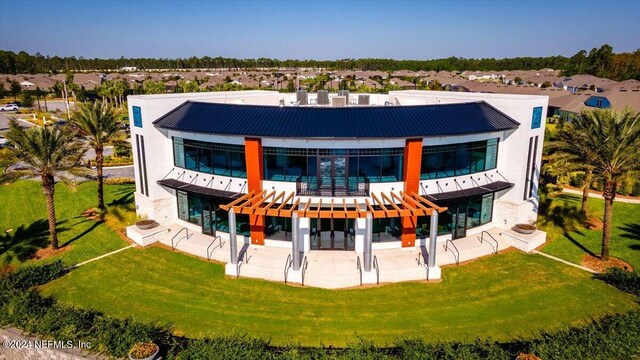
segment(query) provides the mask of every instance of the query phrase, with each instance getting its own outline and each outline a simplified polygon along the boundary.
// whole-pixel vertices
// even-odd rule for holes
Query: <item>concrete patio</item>
[[[302,267],[297,274],[288,265],[292,252],[292,248],[250,245],[243,240],[237,240],[238,262],[237,268],[239,276],[281,282],[285,282],[285,271],[288,283],[303,283],[303,285],[329,289],[349,288],[359,286],[363,283],[389,283],[405,281],[425,281],[428,277],[428,270],[424,261],[428,258],[428,248],[418,246],[409,248],[377,249],[372,252],[377,261],[369,274],[358,269],[358,257],[363,265],[363,254],[355,251],[314,250],[302,254]],[[155,233],[160,232],[159,242],[173,249],[205,259],[226,263],[230,263],[230,242],[228,233],[220,233],[220,237],[211,237],[191,230],[187,231],[179,225],[175,224],[168,227],[157,227]],[[438,268],[447,265],[453,265],[493,254],[515,245],[512,234],[502,235],[508,230],[492,228],[487,231],[496,241],[489,240],[485,232],[485,240],[481,242],[481,234],[475,234],[449,242],[438,242],[436,249],[436,264]]]

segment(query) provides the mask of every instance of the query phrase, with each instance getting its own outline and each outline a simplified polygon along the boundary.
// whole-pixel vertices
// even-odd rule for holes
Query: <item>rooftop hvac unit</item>
[[[320,105],[329,105],[329,100],[328,91],[326,90],[319,90],[317,93],[317,104]]]
[[[340,90],[338,93],[339,96],[344,96],[346,100],[346,103],[349,104],[349,90]]]
[[[297,101],[299,105],[307,105],[308,103],[308,94],[306,90],[298,90],[297,93]]]
[[[361,105],[370,105],[370,96],[368,95],[358,95],[358,104]]]
[[[342,96],[336,96],[332,98],[332,107],[345,107],[347,103],[346,102],[346,97]]]

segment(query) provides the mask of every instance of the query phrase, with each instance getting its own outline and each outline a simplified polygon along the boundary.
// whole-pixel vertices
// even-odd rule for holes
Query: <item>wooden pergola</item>
[[[253,191],[243,195],[227,205],[220,205],[221,209],[228,211],[232,208],[236,214],[261,215],[280,217],[292,217],[295,212],[299,217],[310,218],[365,218],[369,213],[374,218],[409,217],[431,215],[435,210],[439,213],[445,211],[447,207],[441,207],[414,192],[407,194],[401,191],[397,193],[393,192],[371,193],[371,200],[367,198],[361,199],[355,198],[349,202],[344,198],[340,199],[332,198],[330,200],[319,198],[319,202],[313,203],[312,198],[308,198],[306,202],[301,202],[301,197],[295,197],[295,192],[279,192],[263,190],[257,193]]]

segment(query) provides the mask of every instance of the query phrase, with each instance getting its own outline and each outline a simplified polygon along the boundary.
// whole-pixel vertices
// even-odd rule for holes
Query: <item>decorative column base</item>
[[[236,278],[239,274],[236,264],[228,263],[225,266],[225,274],[231,276],[235,276]]]
[[[376,272],[373,268],[372,271],[366,272],[368,271],[363,271],[362,274],[362,284],[377,284],[377,276]]]
[[[436,280],[441,279],[441,269],[439,266],[436,266],[432,267],[428,267],[427,281],[428,280]]]
[[[302,266],[298,271],[292,269],[294,268],[290,268],[287,273],[287,282],[290,283],[302,284]]]

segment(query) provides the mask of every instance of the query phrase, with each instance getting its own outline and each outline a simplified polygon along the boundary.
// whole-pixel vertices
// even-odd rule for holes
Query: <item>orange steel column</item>
[[[263,154],[261,142],[260,138],[245,138],[245,154],[247,177],[248,192],[253,191],[256,193],[262,192],[263,168]],[[264,238],[265,240],[264,229],[265,217],[258,215],[250,215],[250,235],[252,244],[264,245]]]
[[[419,193],[419,187],[421,167],[422,147],[423,140],[421,138],[417,139],[407,139],[406,142],[404,154],[403,172],[404,180],[404,192],[408,194],[414,193]],[[402,243],[402,247],[411,247],[415,246],[417,217],[415,216],[401,217],[402,229],[402,233],[401,237]]]

